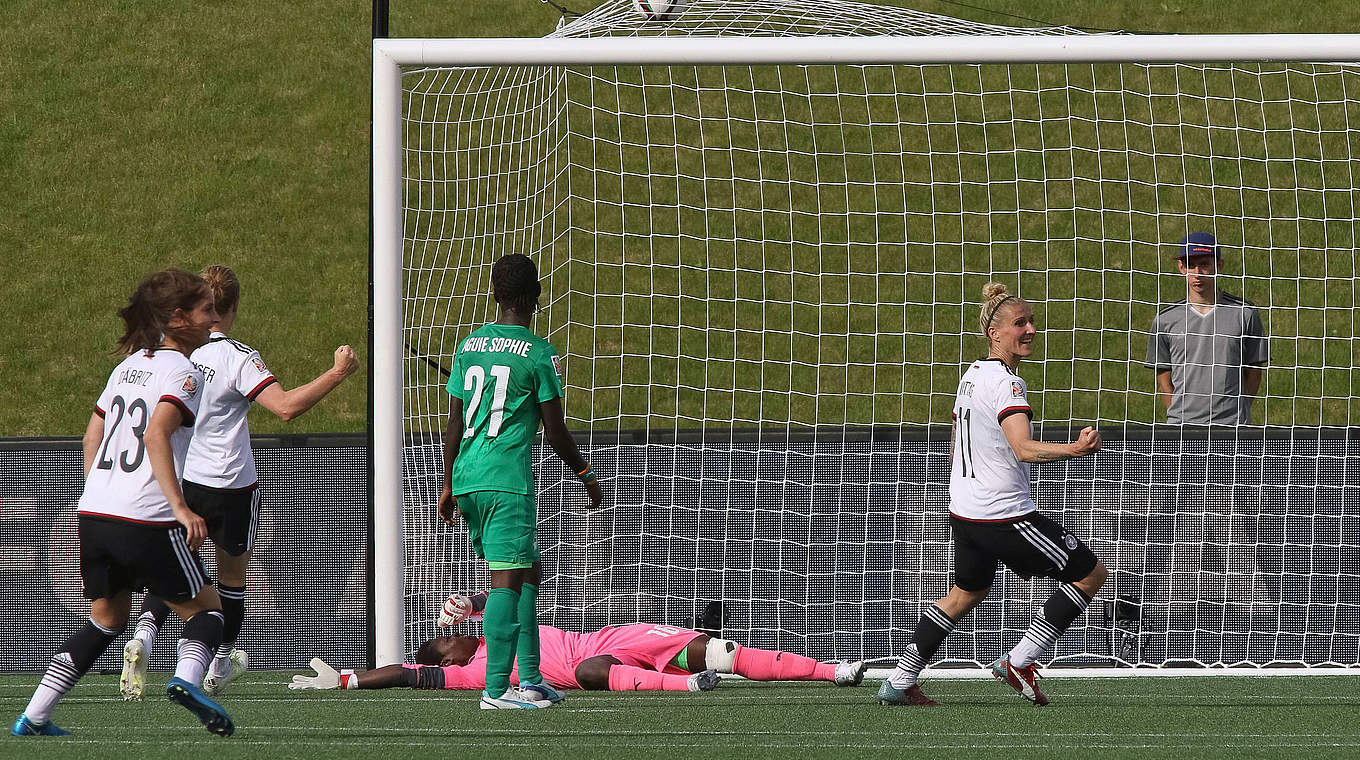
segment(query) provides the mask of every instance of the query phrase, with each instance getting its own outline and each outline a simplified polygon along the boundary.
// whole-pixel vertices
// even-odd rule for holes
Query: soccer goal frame
[[[373,597],[374,648],[377,666],[404,660],[403,541],[403,447],[405,443],[403,392],[405,358],[402,326],[403,180],[402,166],[403,68],[415,66],[483,67],[498,66],[560,67],[630,65],[722,66],[727,65],[1071,63],[1360,62],[1360,34],[1292,35],[977,36],[830,38],[686,38],[672,37],[563,39],[375,39],[373,44],[372,81],[373,369]]]

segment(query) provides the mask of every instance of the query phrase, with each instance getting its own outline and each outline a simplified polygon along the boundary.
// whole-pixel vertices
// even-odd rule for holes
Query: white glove
[[[310,661],[310,665],[316,672],[316,676],[295,675],[289,685],[289,689],[340,689],[340,673],[320,658],[316,657]]]
[[[473,611],[471,597],[460,593],[454,593],[445,602],[441,610],[438,621],[438,626],[445,627],[454,625],[468,619]]]

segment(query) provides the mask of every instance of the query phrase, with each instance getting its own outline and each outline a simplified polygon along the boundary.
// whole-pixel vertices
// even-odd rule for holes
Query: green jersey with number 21
[[[539,404],[562,396],[558,354],[552,345],[523,326],[488,324],[471,333],[457,349],[447,391],[463,403],[463,434],[452,472],[452,492],[455,496],[480,491],[499,491],[523,494],[533,494],[531,447],[542,420]]]

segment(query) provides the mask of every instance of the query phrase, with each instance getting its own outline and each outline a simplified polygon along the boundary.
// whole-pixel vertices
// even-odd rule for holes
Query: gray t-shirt
[[[1170,423],[1193,424],[1249,424],[1251,397],[1242,396],[1242,366],[1266,364],[1268,357],[1268,348],[1259,313],[1254,304],[1220,291],[1218,303],[1206,313],[1201,313],[1183,301],[1161,310],[1151,324],[1145,365],[1156,370],[1171,370],[1174,393],[1167,417]]]

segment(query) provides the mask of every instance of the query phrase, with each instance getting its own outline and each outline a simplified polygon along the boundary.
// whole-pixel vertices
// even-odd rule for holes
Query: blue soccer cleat
[[[939,706],[939,703],[924,694],[918,684],[914,684],[904,689],[900,689],[892,685],[890,680],[885,679],[882,683],[878,692],[877,697],[880,705],[905,706]]]
[[[52,722],[36,723],[32,722],[25,714],[21,714],[15,721],[11,731],[11,736],[66,736],[72,733],[55,726]]]
[[[171,701],[184,707],[195,715],[209,732],[224,737],[231,736],[234,731],[234,723],[222,707],[202,693],[198,688],[182,679],[175,677],[170,680],[166,688],[166,695]]]
[[[559,690],[545,682],[536,684],[520,684],[520,690],[528,695],[533,697],[538,700],[551,702],[553,704],[558,704],[564,701],[565,695]]]

